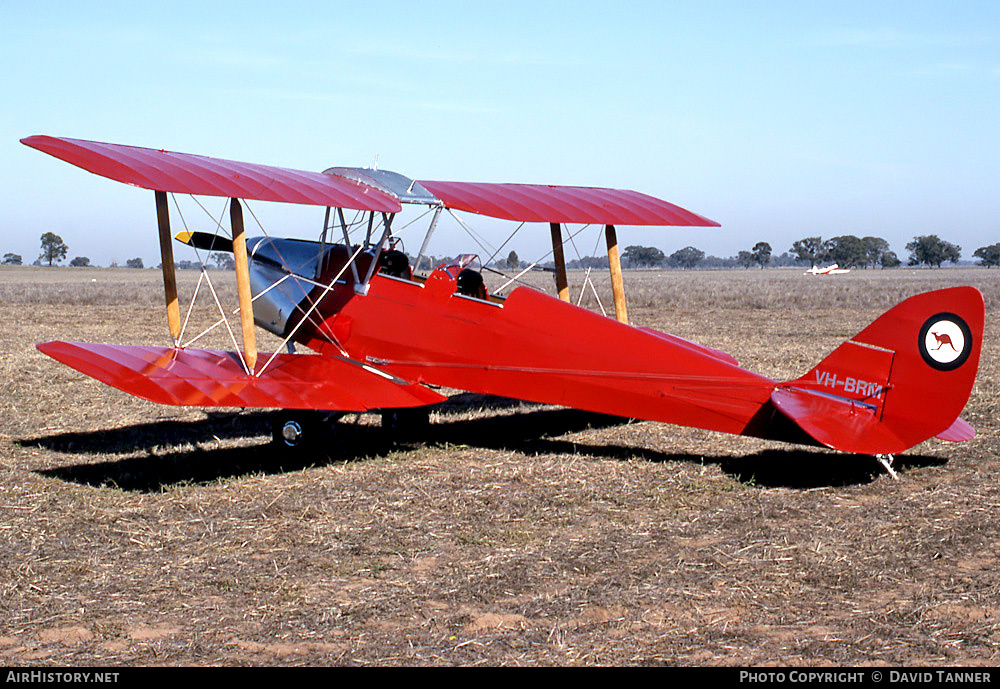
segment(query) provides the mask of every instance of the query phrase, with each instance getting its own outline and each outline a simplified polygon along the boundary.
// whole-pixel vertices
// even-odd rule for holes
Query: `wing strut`
[[[628,319],[621,265],[616,232],[614,225],[609,224],[605,226],[605,231],[614,303],[617,321],[628,324]]]
[[[556,272],[556,285],[559,299],[568,302],[570,301],[566,269],[561,232],[561,223],[550,223],[550,228],[553,251],[553,256]]]
[[[242,208],[238,199],[231,198],[230,213],[237,284],[237,288],[245,359],[250,373],[254,373],[257,357],[257,353],[252,302]]]
[[[169,330],[175,346],[179,346],[179,340],[181,332],[178,297],[174,260],[172,250],[172,240],[169,219],[169,209],[165,191],[154,191],[155,197],[161,258],[161,262],[168,324]]]

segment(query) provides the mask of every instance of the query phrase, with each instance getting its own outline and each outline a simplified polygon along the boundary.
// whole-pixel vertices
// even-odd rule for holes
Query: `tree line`
[[[903,264],[884,238],[869,236],[860,238],[853,235],[843,235],[825,240],[817,236],[800,239],[793,243],[791,250],[802,262],[814,265],[821,263],[835,263],[844,268],[893,268]],[[936,235],[915,236],[905,247],[909,254],[908,265],[940,267],[943,262],[957,263],[961,256],[961,247],[941,239]]]
[[[735,268],[803,266],[835,263],[844,268],[894,268],[902,265],[902,261],[883,237],[843,235],[824,240],[818,236],[796,240],[787,252],[775,256],[769,243],[760,241],[747,250],[740,250],[735,256],[723,258],[707,255],[692,245],[668,254],[657,248],[635,245],[626,247],[621,256],[623,266],[629,268]],[[946,262],[957,263],[961,257],[961,246],[948,242],[935,235],[916,236],[905,247],[909,253],[907,265],[937,267]],[[972,256],[979,259],[978,264],[985,267],[1000,266],[1000,243],[977,248]],[[608,267],[608,256],[581,259],[567,262],[567,268]]]
[[[825,240],[818,236],[804,238],[793,242],[790,252],[803,264],[835,263],[842,268],[895,268],[903,263],[884,238],[871,236],[842,235]],[[962,248],[933,234],[917,236],[904,246],[909,253],[907,266],[926,266],[939,268],[944,262],[959,263]],[[979,264],[988,267],[1000,263],[1000,244],[978,248],[973,255],[980,259]]]
[[[52,232],[47,232],[40,235],[41,251],[39,256],[32,265],[39,266],[46,265],[50,267],[59,265],[66,257],[70,248],[60,236]],[[234,269],[235,265],[232,255],[220,252],[210,254],[209,259],[220,269]],[[19,254],[8,252],[0,260],[1,265],[23,265],[23,257]],[[67,264],[72,267],[96,267],[87,256],[75,256]],[[200,269],[200,264],[195,261],[183,260],[175,263],[175,267],[179,269]],[[144,263],[142,257],[137,257],[126,260],[125,267],[135,269],[144,269]],[[112,262],[109,267],[114,268],[120,267],[117,262]]]
[[[895,268],[903,263],[883,237],[844,235],[824,240],[819,236],[807,237],[794,241],[789,251],[775,257],[770,243],[760,241],[748,250],[742,250],[732,257],[706,256],[704,252],[692,246],[687,246],[668,255],[658,248],[635,245],[626,247],[620,257],[625,268],[714,268],[784,266],[835,263],[844,268]],[[938,267],[946,262],[957,263],[961,256],[961,246],[943,240],[936,235],[914,236],[905,248],[909,252],[908,265]],[[41,234],[41,252],[34,265],[58,265],[68,255],[68,247],[61,237],[51,232]],[[973,253],[979,265],[987,267],[1000,266],[1000,242],[977,248]],[[568,269],[608,268],[607,255],[599,257],[587,257],[566,262]],[[234,262],[231,254],[216,252],[208,258],[220,269],[234,269]],[[499,267],[514,269],[527,267],[512,250],[506,258],[493,262]],[[22,255],[5,253],[0,262],[4,265],[23,265]],[[78,256],[68,261],[71,267],[87,267],[92,265],[88,257]],[[183,260],[175,263],[177,269],[199,269],[200,263],[193,261]],[[143,260],[138,257],[126,260],[127,268],[144,268]],[[551,268],[554,264],[550,261],[541,265]],[[430,256],[432,265],[441,260]],[[119,267],[116,262],[109,267]]]

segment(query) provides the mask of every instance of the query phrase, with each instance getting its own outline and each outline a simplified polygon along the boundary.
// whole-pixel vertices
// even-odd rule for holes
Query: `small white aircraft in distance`
[[[851,269],[841,269],[836,263],[824,268],[820,268],[816,266],[813,266],[803,274],[807,275],[832,275],[849,273]]]

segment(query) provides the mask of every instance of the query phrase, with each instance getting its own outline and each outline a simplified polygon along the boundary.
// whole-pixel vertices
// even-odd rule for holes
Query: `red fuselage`
[[[411,381],[616,415],[691,426],[731,433],[760,435],[770,420],[759,418],[776,382],[738,367],[729,356],[672,336],[626,325],[522,286],[503,301],[478,300],[456,293],[456,280],[439,268],[424,283],[375,274],[366,294],[355,294],[352,283],[341,285],[320,304],[322,328],[304,326],[294,339],[321,353],[339,354],[338,344],[354,359],[366,362]]]

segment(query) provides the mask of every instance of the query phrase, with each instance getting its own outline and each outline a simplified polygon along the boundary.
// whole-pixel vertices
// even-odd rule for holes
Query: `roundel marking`
[[[918,348],[925,362],[935,369],[945,371],[956,369],[966,361],[972,349],[971,330],[962,318],[952,313],[939,313],[927,319],[921,328],[918,338]]]

